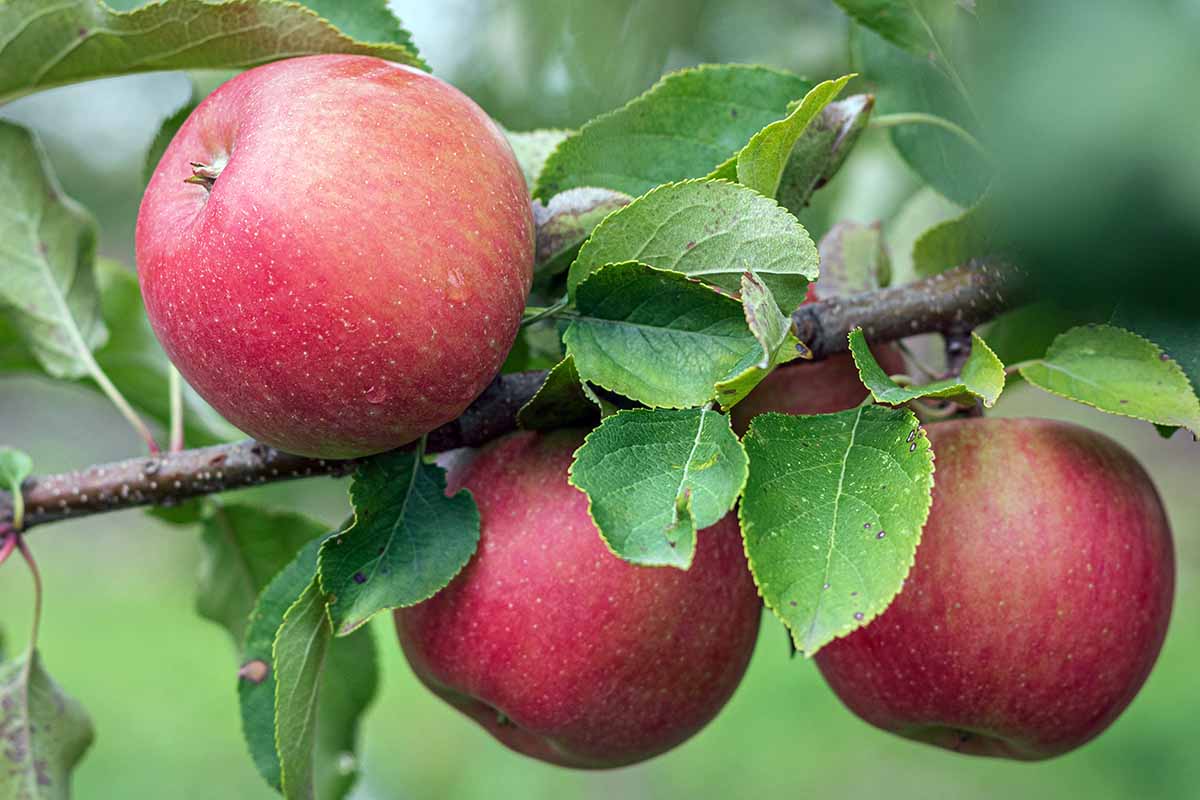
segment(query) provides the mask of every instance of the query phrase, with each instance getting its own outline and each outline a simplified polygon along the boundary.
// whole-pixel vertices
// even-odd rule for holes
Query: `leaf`
[[[926,397],[948,398],[973,404],[975,398],[981,399],[985,407],[992,408],[1005,386],[1005,367],[980,336],[973,331],[971,352],[963,366],[959,376],[947,378],[919,386],[902,387],[890,378],[885,370],[881,368],[871,353],[861,328],[856,328],[849,334],[850,348],[861,378],[877,402],[895,406]]]
[[[896,47],[868,30],[857,28],[852,30],[852,60],[856,69],[876,84],[877,116],[898,113],[922,113],[944,118],[969,131],[976,129],[974,115],[967,100],[949,77],[924,58],[918,57]],[[919,176],[946,197],[964,207],[970,207],[983,195],[992,179],[991,167],[979,152],[952,132],[927,125],[904,125],[890,128],[891,139],[901,156]]]
[[[776,197],[786,167],[795,145],[818,115],[841,91],[853,76],[847,75],[836,80],[826,81],[818,85],[808,92],[800,103],[784,118],[767,126],[753,136],[737,156],[736,170],[737,182],[768,197]]]
[[[933,456],[926,436],[911,411],[868,405],[834,414],[795,416],[772,413],[755,416],[743,441],[750,460],[749,475],[739,511],[750,566],[765,602],[790,629],[797,648],[809,658],[830,641],[864,625],[883,612],[898,593],[911,566],[931,503]]]
[[[1190,299],[1184,301],[1183,308],[1153,307],[1123,302],[1115,309],[1111,317],[1110,324],[1137,333],[1158,345],[1181,367],[1194,389],[1200,388],[1200,317],[1195,316]]]
[[[1003,363],[1012,364],[1041,358],[1057,336],[1069,329],[1081,325],[1108,320],[1112,308],[1102,309],[1068,308],[1051,301],[1040,301],[1018,307],[1002,314],[989,323],[984,332],[989,345]],[[1022,380],[1019,372],[1008,377],[1018,380]]]
[[[584,278],[604,265],[632,261],[693,276],[733,294],[739,290],[742,273],[752,268],[773,292],[781,307],[790,311],[803,302],[809,282],[818,276],[818,255],[816,247],[796,218],[769,198],[740,185],[724,181],[701,180],[662,185],[606,217],[581,248],[568,276],[568,289],[573,297]]]
[[[260,593],[274,576],[290,562],[304,545],[326,532],[327,528],[317,521],[298,513],[268,510],[244,503],[206,503],[203,519],[202,540],[203,553],[197,586],[197,610],[200,615],[223,626],[229,632],[238,648],[243,645],[248,618]]]
[[[838,5],[860,25],[872,30],[890,42],[921,58],[937,59],[943,48],[939,40],[939,33],[944,34],[947,27],[953,26],[957,15],[969,13],[962,2],[946,0],[834,0]]]
[[[563,141],[547,160],[533,193],[543,201],[567,189],[583,186],[603,187],[638,196],[663,183],[705,176],[745,145],[756,132],[786,114],[789,102],[806,94],[813,85],[795,76],[761,67],[740,65],[710,65],[671,73],[626,106],[594,119]]]
[[[289,800],[316,800],[314,756],[317,736],[317,710],[323,669],[332,638],[330,623],[325,611],[325,599],[315,576],[286,613],[274,641],[273,658],[276,680],[275,721],[275,744],[279,758],[282,795]]]
[[[914,244],[913,253],[914,269],[918,275],[932,275],[965,263],[974,258],[990,255],[993,247],[992,230],[987,217],[987,197],[958,217],[937,224],[921,235]]]
[[[24,501],[22,490],[22,484],[32,474],[33,464],[31,457],[25,452],[6,446],[0,446],[0,488],[8,491],[11,496],[13,529],[20,531],[23,527]]]
[[[39,655],[35,650],[0,665],[0,796],[24,800],[67,800],[70,795],[70,774],[94,740],[92,724],[82,706],[64,693],[45,670]]]
[[[536,234],[535,261],[538,279],[559,274],[568,269],[577,254],[580,245],[603,219],[632,200],[628,195],[604,189],[590,188],[577,188],[555,195],[545,206],[538,200],[532,202]]]
[[[805,129],[793,147],[776,192],[777,202],[797,216],[808,204],[814,192],[833,179],[856,144],[860,136],[867,128],[875,101],[872,95],[854,95],[845,100],[828,104]]]
[[[357,775],[357,761],[354,754],[359,718],[372,701],[378,686],[378,668],[374,642],[369,627],[335,640],[322,603],[318,603],[324,623],[307,629],[325,655],[314,707],[312,692],[294,694],[296,676],[312,670],[312,663],[290,646],[300,628],[296,614],[291,616],[292,626],[281,650],[274,647],[286,613],[314,586],[320,538],[307,544],[262,592],[249,623],[238,688],[244,735],[255,766],[273,788],[281,789],[281,767],[276,745],[277,672],[284,673],[285,703],[280,704],[281,719],[288,724],[286,736],[294,736],[298,726],[302,733],[289,743],[289,759],[294,768],[290,773],[300,786],[315,785],[317,798],[342,797],[349,791]],[[316,720],[315,735],[294,723],[307,716]],[[301,739],[308,750],[296,745]]]
[[[24,128],[0,120],[0,278],[0,308],[46,372],[56,378],[81,378],[95,369],[90,352],[105,341],[107,334],[101,315],[94,270],[96,235],[94,219],[62,192],[38,140]]]
[[[521,407],[516,415],[519,427],[528,430],[551,430],[579,425],[591,426],[599,417],[599,407],[585,392],[571,356],[567,356],[550,370],[542,385],[530,400]]]
[[[356,519],[348,529],[327,541],[321,550],[319,571],[322,589],[332,597],[329,610],[337,636],[343,636],[361,626],[379,611],[413,605],[427,599],[450,582],[474,554],[479,540],[480,518],[474,499],[465,488],[447,498],[445,472],[440,466],[424,463],[422,447],[382,454],[366,461],[355,473],[350,492]]]
[[[347,37],[362,42],[391,44],[405,48],[414,61],[397,60],[427,69],[418,56],[418,51],[410,32],[406,30],[391,9],[388,0],[357,0],[348,3],[343,0],[298,0],[304,5],[332,24]]]
[[[745,323],[741,304],[679,274],[631,262],[606,266],[593,273],[577,287],[576,300],[577,315],[564,333],[564,343],[581,379],[651,407],[685,408],[702,405],[714,398],[716,383],[726,379],[747,357],[758,358],[759,345]]]
[[[746,323],[759,345],[760,351],[745,359],[732,371],[731,375],[716,385],[717,396],[723,408],[727,410],[743,399],[777,366],[800,356],[797,350],[798,341],[792,333],[790,318],[782,313],[771,292],[754,272],[748,271],[742,275],[740,294]]]
[[[527,132],[513,132],[505,130],[505,134],[521,168],[527,184],[531,191],[548,157],[571,132],[567,130],[553,129],[541,129]]]
[[[844,221],[833,225],[819,243],[821,278],[816,290],[821,299],[830,299],[878,289],[891,283],[891,264],[881,226],[878,222],[872,224]]]
[[[1132,332],[1108,325],[1090,325],[1071,329],[1056,338],[1042,359],[1020,366],[1021,375],[1032,384],[1049,392],[1113,414],[1131,417],[1167,426],[1185,427],[1195,433],[1200,433],[1200,401],[1182,368],[1158,346]]]
[[[663,410],[634,409],[617,412],[588,434],[569,471],[569,481],[588,495],[590,513],[609,548],[622,559],[638,565],[689,568],[694,557],[696,531],[716,523],[732,509],[747,479],[747,458],[726,416],[707,409]]]
[[[377,27],[385,10],[380,0],[351,4],[327,0],[310,0],[307,4],[335,15],[360,35],[372,32],[383,38],[374,42],[356,41],[305,6],[279,0],[230,0],[221,3],[202,0],[167,0],[124,12],[115,11],[98,0],[63,0],[49,7],[43,0],[11,0],[0,5],[0,105],[37,90],[88,80],[145,71],[249,67],[284,58],[321,53],[342,53],[368,55],[425,68],[407,34],[392,17],[384,28]]]
[[[192,80],[190,97],[174,112],[164,119],[147,152],[143,169],[143,181],[148,183],[170,143],[176,134],[203,98],[199,94],[197,85]]]

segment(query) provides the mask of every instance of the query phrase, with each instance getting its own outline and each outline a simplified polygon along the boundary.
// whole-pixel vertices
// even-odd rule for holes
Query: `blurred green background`
[[[416,685],[384,620],[377,621],[385,679],[363,730],[365,773],[355,798],[635,798],[793,796],[921,798],[1200,798],[1200,762],[1193,753],[1200,703],[1194,675],[1200,649],[1200,493],[1196,493],[1198,446],[1182,434],[1163,442],[1149,425],[1108,417],[1017,385],[1004,396],[996,413],[1067,418],[1109,433],[1141,457],[1167,501],[1177,540],[1180,571],[1174,623],[1157,668],[1143,692],[1105,736],[1069,756],[1035,766],[966,758],[908,743],[869,728],[841,708],[810,663],[789,660],[782,626],[768,618],[747,679],[722,715],[696,739],[648,764],[606,773],[573,773],[516,756]],[[158,524],[141,513],[122,513],[38,529],[30,538],[45,574],[47,597],[41,648],[49,671],[90,711],[99,736],[74,778],[78,798],[273,798],[244,753],[237,714],[233,654],[224,631],[196,617],[191,607],[199,544],[193,534]],[[509,128],[572,127],[644,90],[665,70],[709,60],[769,63],[823,79],[846,71],[845,19],[828,0],[701,0],[576,2],[459,0],[401,0],[393,4],[437,74],[458,84]],[[132,230],[142,187],[141,159],[161,120],[186,98],[189,85],[183,75],[157,74],[97,82],[34,95],[0,111],[39,132],[67,190],[100,217],[103,252],[132,264]],[[102,399],[84,390],[24,377],[0,379],[0,441],[31,452],[40,471],[54,471],[137,454],[141,445]],[[901,275],[914,236],[950,209],[916,181],[879,134],[870,134],[834,183],[821,193],[804,220],[817,236],[833,219],[882,220]],[[332,523],[346,513],[345,483],[323,479],[255,491],[274,505],[307,510]],[[14,651],[23,644],[30,611],[28,581],[20,567],[0,571],[0,622]]]

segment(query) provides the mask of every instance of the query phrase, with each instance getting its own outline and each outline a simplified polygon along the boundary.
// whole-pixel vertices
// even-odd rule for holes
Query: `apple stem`
[[[211,164],[205,164],[201,162],[189,162],[192,169],[192,175],[184,179],[185,183],[195,184],[203,186],[206,190],[210,191],[221,173],[225,165],[222,161],[218,160]]]

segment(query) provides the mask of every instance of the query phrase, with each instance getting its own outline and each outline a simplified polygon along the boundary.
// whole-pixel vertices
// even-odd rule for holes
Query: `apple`
[[[567,471],[584,433],[562,430],[549,434],[522,432],[497,440],[471,457],[451,460],[447,491],[469,488],[478,504],[482,523],[480,548],[461,574],[431,600],[394,612],[400,643],[417,677],[436,694],[473,719],[511,749],[554,764],[582,768],[614,767],[647,759],[680,744],[710,721],[733,694],[748,664],[757,638],[761,605],[746,562],[737,521],[732,514],[699,533],[691,569],[631,566],[608,550],[589,515],[587,496],[567,482]]]
[[[192,112],[166,150],[143,196],[135,235],[139,278],[149,320],[169,357],[192,386],[231,423],[271,446],[313,457],[350,458],[393,449],[457,417],[495,376],[514,340],[532,278],[533,220],[523,175],[501,131],[468,97],[427,73],[374,58],[330,55],[283,60],[242,73],[217,89]]]
[[[1168,627],[1175,575],[1172,539],[1165,511],[1149,477],[1131,454],[1105,436],[1070,424],[1042,419],[976,419],[945,421],[927,429],[937,457],[933,503],[912,570],[901,593],[878,619],[820,650],[814,658],[829,685],[850,709],[869,723],[904,736],[964,753],[1032,760],[1054,757],[1079,747],[1106,729],[1133,699],[1154,665]]]

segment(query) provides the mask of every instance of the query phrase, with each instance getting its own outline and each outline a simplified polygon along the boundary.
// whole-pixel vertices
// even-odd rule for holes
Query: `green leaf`
[[[976,128],[974,115],[967,100],[951,78],[928,60],[900,49],[867,30],[856,28],[852,30],[851,49],[855,68],[875,84],[877,101],[876,116],[900,113],[922,113],[944,118],[969,131]],[[958,135],[938,127],[911,124],[890,128],[890,136],[898,152],[919,176],[946,197],[964,207],[970,207],[983,195],[993,177],[991,167],[980,153]]]
[[[730,376],[745,358],[757,359],[761,348],[747,326],[739,303],[677,273],[630,262],[606,266],[591,274],[576,290],[577,315],[564,333],[564,343],[582,380],[652,407],[685,408],[704,404],[714,398],[716,384]]]
[[[419,58],[417,48],[409,31],[405,29],[390,7],[388,0],[356,0],[349,2],[342,0],[298,0],[301,4],[311,9],[325,20],[331,23],[346,36],[359,42],[392,44],[405,48],[413,60],[391,59],[426,68]]]
[[[1182,368],[1157,345],[1132,332],[1108,325],[1090,325],[1072,329],[1058,336],[1047,351],[1044,358],[1022,365],[1019,370],[1025,379],[1046,391],[1110,413],[1145,420],[1159,425],[1185,427],[1200,434],[1200,401]]]
[[[834,0],[838,5],[859,24],[873,31],[890,42],[910,52],[917,57],[932,60],[938,59],[943,48],[938,35],[945,35],[947,28],[953,26],[958,16],[970,13],[964,3],[950,0]]]
[[[82,706],[64,693],[44,669],[39,655],[36,650],[0,665],[0,734],[4,738],[0,751],[0,796],[22,800],[67,800],[70,796],[70,774],[94,740],[92,724]]]
[[[849,334],[850,348],[861,378],[877,402],[895,406],[923,397],[949,398],[973,404],[978,397],[988,409],[994,405],[1005,385],[1005,367],[980,336],[973,331],[971,352],[957,377],[946,378],[925,385],[904,387],[893,381],[873,357],[861,328],[856,328]]]
[[[741,278],[741,298],[744,316],[748,327],[760,346],[760,352],[753,354],[735,367],[730,376],[716,385],[717,396],[723,408],[727,410],[743,399],[777,366],[800,356],[797,350],[798,341],[792,333],[790,318],[782,313],[771,292],[755,273],[748,271]]]
[[[866,224],[850,221],[835,223],[821,240],[819,247],[821,270],[821,278],[817,286],[817,295],[824,300],[878,289],[889,284],[891,280],[891,263],[880,223]]]
[[[1006,364],[1016,364],[1042,357],[1057,336],[1069,329],[1081,325],[1108,320],[1111,309],[1088,309],[1068,308],[1051,301],[1040,301],[1019,307],[1004,313],[988,324],[984,332],[989,345],[999,358]],[[1019,372],[1008,377],[1020,380]]]
[[[1111,317],[1111,324],[1139,334],[1161,347],[1182,368],[1194,389],[1200,388],[1200,318],[1194,312],[1189,298],[1180,309],[1156,308],[1123,302],[1115,309]]]
[[[738,184],[717,180],[695,180],[661,186],[609,215],[582,246],[569,274],[568,289],[574,297],[581,281],[605,264],[633,261],[695,277],[731,293],[739,291],[742,273],[750,268],[761,277],[784,309],[791,310],[803,303],[809,282],[818,276],[818,254],[814,243],[795,217],[767,197]]]
[[[776,197],[784,172],[795,146],[809,126],[822,111],[841,91],[853,76],[847,75],[836,80],[826,81],[818,85],[808,92],[800,103],[785,118],[767,126],[753,136],[737,156],[736,171],[738,183],[755,190],[768,197]]]
[[[833,179],[856,144],[860,136],[867,128],[875,101],[871,95],[854,95],[845,100],[828,104],[805,129],[793,147],[776,193],[776,201],[797,216],[808,204],[814,192]]]
[[[834,414],[795,416],[771,413],[755,416],[743,441],[750,460],[749,476],[739,511],[750,566],[765,602],[786,624],[798,649],[810,657],[834,638],[846,635],[883,612],[900,590],[913,562],[922,529],[932,503],[933,456],[926,436],[911,411],[870,405]]]
[[[62,192],[38,140],[24,128],[0,120],[0,308],[45,371],[56,378],[82,378],[94,369],[91,351],[104,342],[108,335],[101,317],[94,272],[96,232],[93,218]]]
[[[668,74],[645,93],[619,109],[592,120],[562,142],[546,162],[533,194],[544,200],[567,189],[583,186],[603,187],[638,196],[663,183],[705,176],[745,145],[752,135],[787,113],[789,102],[806,94],[812,84],[792,75],[761,67],[740,65],[709,65]]]
[[[279,758],[282,795],[289,800],[315,800],[317,793],[314,756],[317,738],[317,710],[326,658],[333,636],[319,584],[315,575],[300,596],[285,613],[274,642],[273,659],[276,684],[275,714],[275,745]]]
[[[932,275],[965,263],[974,258],[990,255],[993,247],[992,229],[987,216],[986,197],[956,218],[939,223],[928,230],[919,237],[913,246],[913,266],[918,275]]]
[[[747,458],[726,416],[707,409],[663,410],[636,409],[617,412],[589,434],[577,452],[569,472],[569,481],[588,495],[590,513],[609,548],[619,557],[636,565],[689,568],[693,560],[697,530],[715,524],[733,508],[747,478]]]
[[[416,604],[428,598],[449,583],[474,554],[479,539],[480,517],[471,493],[464,489],[447,498],[445,471],[437,465],[424,463],[421,446],[373,457],[356,470],[350,492],[356,516],[352,526],[326,542],[320,554],[320,577],[322,589],[333,597],[329,610],[337,635],[342,636],[365,624],[378,611]]]
[[[358,35],[372,34],[372,41],[358,41],[298,3],[275,0],[230,0],[221,3],[202,0],[165,0],[125,12],[115,11],[98,0],[63,0],[51,6],[40,0],[10,0],[0,5],[0,105],[34,91],[86,80],[146,71],[251,67],[283,58],[322,53],[343,53],[369,55],[425,68],[409,38],[393,17],[379,25],[386,11],[381,0],[351,4],[327,0],[311,0],[307,3],[338,18]]]
[[[521,168],[528,187],[532,189],[548,157],[571,132],[567,130],[553,129],[541,129],[527,132],[513,132],[505,130],[505,134]]]
[[[591,426],[599,417],[599,408],[585,392],[571,356],[567,356],[550,370],[542,385],[530,400],[519,409],[516,421],[521,428],[529,430],[553,430],[559,428],[578,426]]]
[[[32,474],[33,464],[31,457],[24,452],[7,446],[0,446],[0,488],[7,490],[10,494],[12,503],[13,529],[20,531],[23,527],[24,499],[22,492],[22,484]]]
[[[229,632],[238,648],[243,645],[248,618],[260,593],[272,578],[291,561],[302,547],[328,530],[322,523],[298,513],[268,510],[244,503],[213,503],[205,503],[201,543],[203,551],[197,587],[197,610],[200,615],[219,624]]]
[[[314,586],[320,538],[307,544],[262,592],[250,620],[238,686],[244,736],[257,769],[274,789],[281,789],[281,766],[276,744],[277,675],[284,675],[280,720],[288,725],[282,736],[296,737],[289,741],[290,776],[298,786],[316,785],[316,797],[340,798],[350,790],[358,771],[354,753],[359,719],[377,692],[378,668],[374,642],[369,627],[335,640],[322,603],[318,603],[324,624],[308,627],[316,650],[324,650],[324,660],[314,706],[312,691],[295,693],[297,675],[311,674],[313,663],[292,647],[296,633],[304,631],[295,613],[290,618],[292,625],[281,649],[275,647],[286,613]],[[295,723],[307,716],[316,720],[315,735]]]
[[[536,277],[541,282],[568,269],[578,253],[579,247],[602,220],[614,211],[628,204],[633,199],[622,193],[596,188],[576,188],[556,195],[545,205],[535,199],[533,206],[536,235],[535,249]]]

